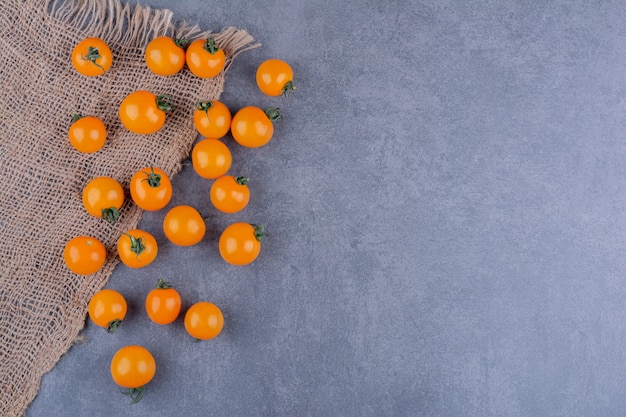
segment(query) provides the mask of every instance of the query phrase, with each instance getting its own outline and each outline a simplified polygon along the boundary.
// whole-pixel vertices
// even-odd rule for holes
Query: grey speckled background
[[[440,416],[626,416],[626,41],[626,7],[620,2],[558,2],[260,1],[233,0],[224,2],[146,0],[141,3],[173,9],[178,17],[217,30],[229,25],[244,27],[264,45],[239,57],[229,74],[222,99],[233,111],[248,104],[280,105],[286,118],[267,148],[247,151],[229,141],[235,161],[231,172],[250,175],[253,195],[248,210],[228,218],[211,219],[207,238],[195,248],[179,248],[163,243],[157,263],[137,272],[118,266],[108,286],[122,291],[132,303],[128,321],[113,337],[88,322],[84,333],[88,342],[75,345],[43,380],[41,390],[25,416]],[[142,309],[143,298],[158,276],[174,282],[188,304],[205,298],[223,307],[226,319],[225,332],[212,342],[191,343],[180,322],[164,328],[151,324]],[[116,348],[138,342],[153,350],[159,369],[142,402],[131,407],[110,378],[107,365]],[[229,267],[218,258],[217,235],[231,219],[265,223],[269,232],[259,259],[248,268]],[[275,56],[293,63],[298,90],[289,100],[264,98],[256,89],[253,74],[258,63]],[[210,212],[209,184],[187,167],[174,179],[176,203],[188,203]],[[164,213],[146,214],[141,226],[164,241],[160,226]]]

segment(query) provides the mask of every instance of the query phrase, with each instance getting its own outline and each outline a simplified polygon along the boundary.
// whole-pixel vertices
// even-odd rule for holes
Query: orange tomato
[[[170,179],[164,171],[158,168],[150,167],[146,167],[136,172],[132,177],[130,183],[130,194],[133,201],[143,210],[152,211],[160,210],[168,204],[172,195],[172,187]]]
[[[203,136],[207,138],[220,138],[226,135],[230,129],[231,121],[231,114],[229,109],[224,104],[216,100],[201,102],[196,103],[196,109],[194,113],[194,124],[198,132]]]
[[[245,208],[249,201],[250,197],[250,192],[247,183],[249,179],[245,177],[235,177],[230,175],[226,175],[216,179],[211,186],[210,194],[210,198],[215,208],[224,213],[235,213]]]
[[[119,211],[124,201],[124,192],[122,186],[115,179],[105,176],[92,179],[84,188],[82,197],[84,206],[88,213],[96,217],[102,218],[111,223],[115,222],[119,216]]]
[[[123,234],[118,240],[117,245],[118,253],[121,261],[130,268],[141,268],[146,266],[153,262],[158,252],[158,246],[156,240],[153,235],[145,231],[137,229],[132,229]]]
[[[106,248],[100,240],[89,236],[78,236],[68,241],[64,249],[63,257],[66,265],[72,272],[82,275],[87,275],[95,273],[102,268],[106,260]]]
[[[273,122],[282,119],[278,108],[268,108],[265,111],[255,106],[248,106],[239,110],[232,119],[231,126],[231,133],[236,142],[243,146],[253,148],[259,147],[265,145],[272,138],[274,131]]]
[[[69,129],[68,134],[69,140],[72,146],[77,150],[83,153],[92,153],[101,149],[104,145],[106,141],[106,128],[101,119],[93,116],[85,116],[75,113],[72,118],[72,122]]]
[[[113,333],[123,321],[127,313],[127,303],[122,294],[117,291],[110,289],[105,289],[96,293],[91,299],[88,305],[88,313],[90,318],[97,326],[106,328],[109,333]]]
[[[200,242],[204,236],[206,231],[206,225],[204,220],[198,211],[193,207],[186,205],[178,205],[169,210],[164,219],[163,224],[163,229],[166,236],[172,243],[181,246],[191,246]]]
[[[186,312],[184,320],[184,325],[187,332],[193,337],[199,340],[208,340],[214,338],[219,335],[223,327],[224,321],[223,315],[219,307],[209,302],[199,302],[192,305]]]
[[[169,324],[175,321],[179,314],[181,309],[181,298],[178,292],[168,283],[161,279],[159,279],[156,287],[147,294],[145,305],[146,311],[150,319],[154,322],[161,325]]]
[[[157,75],[164,76],[168,76],[176,74],[184,67],[185,61],[185,52],[184,48],[188,42],[186,39],[175,39],[165,36],[159,36],[150,41],[145,50],[145,60],[148,68]]]
[[[201,39],[193,41],[188,47],[186,53],[186,58],[187,66],[194,75],[201,78],[210,78],[219,74],[224,68],[226,60],[224,51],[216,45],[214,39],[212,38],[207,40]]]
[[[192,164],[194,169],[197,174],[204,178],[210,179],[214,179],[225,174],[231,166],[232,160],[232,156],[227,146],[219,140],[206,138],[200,141],[195,145],[192,151]]]
[[[140,134],[151,134],[160,130],[164,125],[166,118],[166,113],[172,110],[174,106],[171,95],[165,94],[157,96],[149,91],[141,90],[132,93],[125,97],[119,108],[119,117],[122,123],[129,131]]]
[[[78,43],[73,50],[71,57],[72,64],[78,73],[87,76],[98,76],[104,74],[110,69],[113,59],[111,50],[103,40],[95,37],[89,37]]]
[[[225,261],[233,265],[246,265],[252,262],[258,257],[261,246],[261,240],[264,234],[264,225],[253,225],[242,222],[237,222],[228,226],[222,233],[219,240],[219,248],[220,254]]]
[[[256,74],[256,81],[259,88],[263,93],[269,96],[276,96],[283,95],[287,96],[290,92],[296,89],[293,83],[293,71],[290,65],[284,61],[277,59],[270,59],[263,62],[258,68]]]
[[[111,363],[110,369],[113,380],[122,387],[130,389],[127,393],[130,396],[133,403],[140,401],[143,397],[145,390],[145,385],[149,383],[153,378],[156,372],[156,363],[153,356],[146,348],[136,345],[130,345],[119,349],[113,357]]]

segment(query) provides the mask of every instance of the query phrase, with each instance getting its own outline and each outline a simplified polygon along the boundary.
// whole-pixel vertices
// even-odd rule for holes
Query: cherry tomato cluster
[[[111,363],[111,374],[114,381],[120,386],[128,389],[127,393],[131,398],[133,403],[139,401],[143,396],[145,385],[152,380],[156,371],[156,366],[154,358],[148,350],[142,346],[132,345],[121,348],[114,356]],[[95,294],[91,299],[88,305],[88,314],[92,321],[98,326],[105,328],[109,333],[113,333],[125,320],[128,308],[125,297],[117,291],[112,289],[103,289]],[[188,334],[197,340],[209,340],[219,336],[224,324],[224,317],[219,307],[212,303],[205,301],[200,301],[192,305],[186,312],[184,318],[184,326]],[[146,295],[145,302],[145,310],[149,318],[155,323],[161,325],[167,325],[173,323],[180,315],[182,302],[180,294],[169,283],[160,278],[155,288]]]
[[[274,134],[273,123],[282,118],[278,108],[261,109],[255,106],[246,106],[233,115],[225,104],[217,100],[206,101],[198,100],[193,111],[194,126],[203,138],[194,145],[191,155],[193,169],[199,176],[213,181],[210,191],[210,199],[214,207],[222,213],[236,213],[245,208],[251,198],[247,177],[227,175],[233,161],[229,148],[221,139],[230,132],[235,142],[244,147],[255,148],[267,144]],[[203,78],[215,77],[224,70],[226,59],[224,52],[213,38],[190,41],[162,36],[152,40],[145,49],[145,61],[148,68],[157,76],[172,76],[187,67],[193,75]],[[157,95],[148,91],[141,90],[129,93],[119,105],[118,113],[121,124],[131,132],[143,135],[154,134],[165,125],[168,112],[174,109],[173,97],[168,94]],[[142,398],[145,385],[155,376],[156,364],[151,354],[145,347],[132,345],[120,349],[111,360],[111,374],[117,384],[127,389],[134,403]],[[158,167],[148,166],[134,173],[128,186],[131,200],[140,208],[149,212],[166,208],[172,196],[172,185],[167,173]],[[264,226],[237,222],[225,228],[219,238],[219,253],[226,262],[233,265],[248,265],[259,256]],[[103,176],[91,179],[83,189],[82,202],[87,213],[111,223],[117,220],[125,200],[124,187],[115,178]],[[206,225],[203,217],[193,206],[179,205],[169,209],[163,220],[163,231],[168,241],[179,246],[193,246],[205,237]],[[91,236],[76,236],[67,243],[63,253],[65,263],[72,272],[83,275],[93,274],[102,268],[107,258],[106,248],[100,240]],[[117,241],[117,254],[122,263],[132,268],[142,268],[153,262],[158,253],[158,244],[152,233],[133,228],[123,233]],[[71,56],[72,63],[77,72],[88,77],[104,75],[113,64],[113,55],[107,44],[99,38],[87,38],[77,44]],[[127,304],[123,295],[112,289],[104,289],[94,295],[88,304],[88,315],[94,323],[112,333],[126,318]],[[192,305],[184,315],[184,328],[194,339],[207,340],[217,337],[225,324],[220,308],[206,300]],[[70,143],[78,152],[91,153],[101,150],[107,141],[106,127],[99,117],[74,113],[68,133]],[[159,279],[155,288],[146,295],[145,310],[151,320],[161,326],[173,323],[181,313],[181,296],[169,283]],[[294,90],[292,69],[286,62],[276,59],[268,59],[257,68],[256,79],[259,89],[268,96],[287,95]]]

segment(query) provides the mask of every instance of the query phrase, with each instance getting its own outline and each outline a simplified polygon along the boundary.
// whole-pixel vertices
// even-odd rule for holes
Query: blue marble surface
[[[235,0],[224,2],[145,0],[140,4],[172,9],[177,17],[216,31],[230,25],[247,29],[264,46],[240,55],[229,72],[222,99],[233,111],[246,105],[278,105],[285,114],[273,140],[263,149],[243,149],[230,141],[234,173],[249,175],[252,196],[249,207],[238,215],[212,217],[205,241],[189,249],[163,244],[155,264],[137,271],[119,265],[106,286],[123,291],[130,303],[129,319],[113,336],[87,322],[83,342],[75,345],[42,381],[40,393],[26,412],[26,417],[69,416],[466,416],[626,416],[626,112],[626,8],[622,2],[518,1],[255,1]],[[173,283],[183,296],[184,307],[204,299],[223,307],[225,331],[213,341],[194,344],[186,334],[181,319],[166,328],[151,324],[143,310],[143,298],[160,276]],[[142,402],[131,406],[111,379],[108,368],[115,349],[135,342],[151,349],[159,367]],[[235,219],[266,224],[268,233],[258,260],[246,268],[229,267],[217,253],[218,232]],[[298,90],[288,99],[264,97],[256,88],[253,73],[263,59],[279,57],[293,64]],[[188,165],[174,179],[174,204],[190,204],[210,212],[209,181],[199,178]],[[146,213],[140,225],[165,243],[161,225],[164,213]]]

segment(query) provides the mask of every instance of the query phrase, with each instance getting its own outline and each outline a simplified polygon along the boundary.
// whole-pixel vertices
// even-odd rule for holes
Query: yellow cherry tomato
[[[129,131],[140,134],[150,134],[159,131],[165,123],[166,117],[166,113],[173,109],[172,96],[165,94],[157,96],[149,91],[139,90],[127,95],[119,106],[119,117],[122,123]]]
[[[219,140],[206,138],[200,141],[195,145],[192,151],[192,165],[197,174],[204,178],[210,179],[214,179],[225,174],[230,168],[232,161],[232,156],[230,151],[226,145]]]
[[[107,253],[104,244],[99,240],[90,236],[77,236],[66,243],[63,255],[66,266],[73,272],[82,275],[89,275],[94,273],[101,269],[106,260]]]
[[[124,346],[116,352],[111,361],[110,369],[113,380],[120,386],[129,389],[127,393],[130,397],[133,403],[140,401],[143,397],[145,390],[145,385],[149,383],[153,378],[156,372],[156,363],[154,358],[150,352],[144,347],[137,345]]]
[[[226,135],[230,129],[232,116],[229,109],[222,103],[216,100],[195,103],[197,108],[194,112],[194,125],[199,133],[206,138],[213,138],[217,139]]]
[[[219,74],[224,68],[226,60],[224,51],[216,45],[213,37],[206,40],[202,39],[195,40],[187,47],[186,56],[187,65],[191,72],[198,77],[203,78],[212,78]]]
[[[79,42],[73,50],[71,57],[72,64],[78,73],[87,76],[98,76],[107,72],[111,66],[113,58],[111,50],[103,40],[95,37],[89,37]]]
[[[185,66],[185,52],[184,48],[188,42],[186,39],[175,39],[165,36],[160,36],[150,41],[145,50],[145,60],[148,67],[153,73],[162,76],[169,76],[177,73]]]
[[[88,307],[88,314],[92,321],[97,325],[106,329],[110,333],[114,332],[124,320],[127,312],[127,303],[122,294],[117,291],[110,289],[103,289],[94,295],[89,302]]]
[[[163,224],[163,229],[166,236],[172,243],[181,246],[191,246],[200,242],[204,236],[206,231],[206,225],[204,220],[198,211],[193,207],[186,205],[176,206],[169,210],[164,219]]]
[[[253,148],[259,147],[265,145],[272,138],[274,131],[273,122],[282,119],[278,108],[269,108],[264,111],[258,107],[254,106],[248,106],[239,110],[234,116],[231,123],[231,133],[236,142],[243,146]]]
[[[222,312],[215,304],[208,302],[199,302],[192,305],[185,314],[184,323],[185,328],[191,336],[199,340],[208,340],[217,337],[222,329],[224,324],[224,320]]]
[[[148,211],[153,211],[160,210],[168,204],[172,195],[172,187],[170,179],[164,171],[158,168],[152,167],[146,167],[136,172],[131,179],[130,184],[130,192],[132,200],[142,209]]]
[[[259,88],[263,93],[269,96],[276,96],[283,95],[287,96],[290,92],[296,89],[293,83],[293,71],[290,65],[284,61],[277,59],[270,59],[263,62],[258,68],[256,74],[256,81]]]
[[[222,233],[219,240],[219,250],[220,254],[225,261],[233,265],[246,265],[251,263],[258,257],[261,247],[261,240],[264,234],[264,225],[253,225],[242,222],[237,222],[228,226]]]
[[[146,311],[150,319],[154,322],[161,325],[169,324],[175,321],[179,314],[181,309],[181,298],[179,293],[167,282],[159,278],[156,288],[152,289],[147,295],[145,305]]]
[[[106,128],[102,120],[94,116],[85,116],[75,113],[73,116],[71,125],[68,132],[69,141],[75,149],[83,153],[91,153],[96,152],[102,148],[106,141]]]
[[[96,217],[101,218],[113,224],[119,216],[119,211],[124,201],[124,192],[120,183],[111,177],[103,176],[92,179],[84,188],[82,197],[84,206],[87,212]]]
[[[250,180],[246,177],[235,177],[230,175],[226,175],[216,179],[213,183],[210,190],[210,199],[217,210],[226,213],[235,213],[245,208],[249,201],[250,197],[250,192],[247,183]]]
[[[146,266],[153,262],[158,252],[158,246],[156,240],[153,235],[145,231],[137,229],[127,230],[118,240],[117,247],[119,256],[121,261],[126,265],[132,268],[141,268]]]

